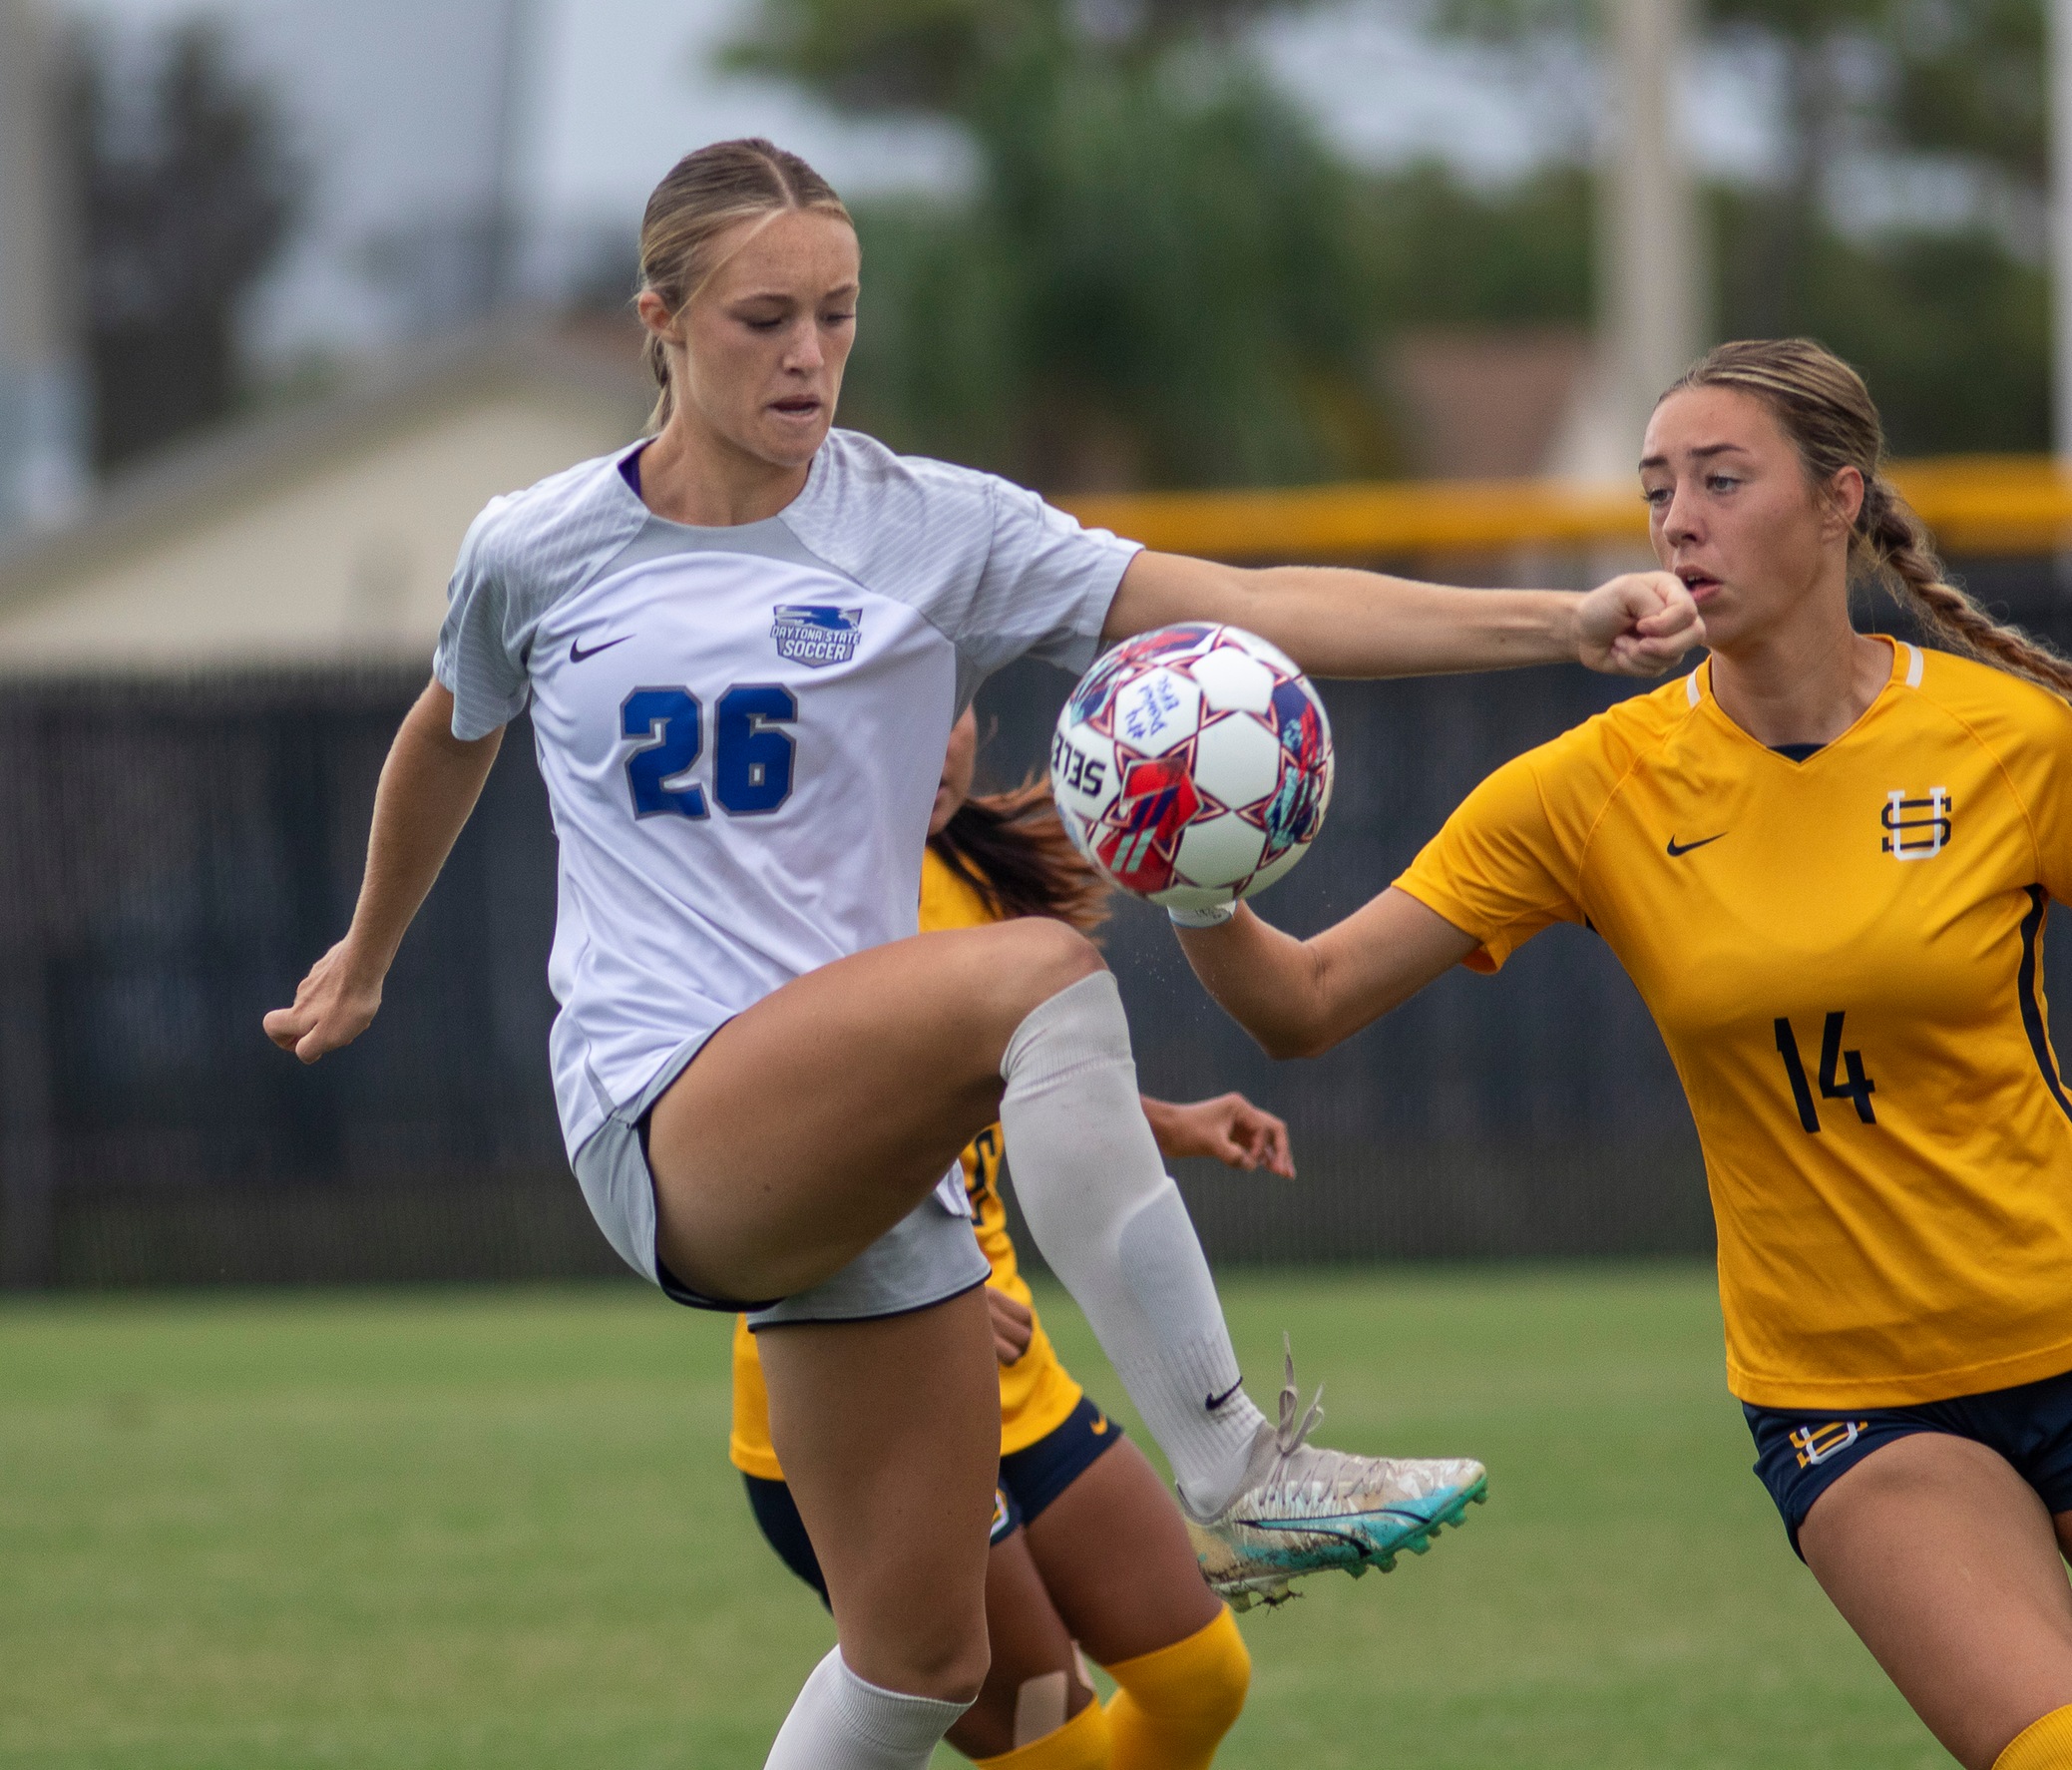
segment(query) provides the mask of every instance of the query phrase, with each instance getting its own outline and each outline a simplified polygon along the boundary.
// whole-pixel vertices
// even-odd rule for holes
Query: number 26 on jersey
[[[735,684],[719,696],[714,707],[712,795],[729,816],[763,815],[777,810],[792,794],[796,740],[783,727],[797,722],[797,701],[790,689],[777,684]],[[635,819],[666,814],[699,821],[709,816],[704,789],[683,779],[704,750],[703,707],[686,686],[635,687],[621,705],[621,736],[642,741],[623,758]]]

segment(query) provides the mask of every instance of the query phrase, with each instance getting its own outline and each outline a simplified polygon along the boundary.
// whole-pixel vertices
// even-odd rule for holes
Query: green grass
[[[628,1287],[592,1290],[70,1301],[0,1308],[0,1766],[61,1770],[753,1770],[799,1679],[832,1638],[825,1616],[759,1544],[725,1455],[725,1328]],[[1385,1272],[1231,1278],[1224,1289],[1255,1394],[1270,1405],[1282,1327],[1293,1329],[1305,1383],[1326,1382],[1330,1443],[1411,1453],[1473,1453],[1490,1465],[1492,1499],[1461,1532],[1388,1577],[1318,1579],[1303,1601],[1243,1619],[1256,1664],[1253,1698],[1218,1765],[1425,1770],[1947,1764],[1794,1559],[1756,1482],[1738,1407],[1724,1394],[1711,1274],[1691,1267]],[[1077,1318],[1052,1295],[1048,1319],[1065,1356],[1109,1407],[1121,1398]]]

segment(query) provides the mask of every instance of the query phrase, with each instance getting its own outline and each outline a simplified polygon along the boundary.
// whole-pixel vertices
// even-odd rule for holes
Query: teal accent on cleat
[[[1361,1458],[1309,1445],[1308,1438],[1323,1416],[1319,1399],[1299,1418],[1291,1350],[1287,1355],[1278,1426],[1262,1423],[1238,1494],[1214,1517],[1199,1517],[1181,1502],[1204,1577],[1236,1607],[1240,1596],[1276,1604],[1290,1595],[1289,1580],[1336,1568],[1360,1575],[1369,1569],[1393,1570],[1401,1551],[1424,1554],[1445,1524],[1460,1525],[1466,1505],[1485,1498],[1486,1474],[1474,1461]]]

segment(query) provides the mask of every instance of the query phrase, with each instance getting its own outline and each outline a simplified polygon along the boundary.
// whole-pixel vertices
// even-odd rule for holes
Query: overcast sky
[[[298,244],[263,300],[258,329],[270,354],[356,347],[392,334],[399,309],[364,272],[363,248],[368,236],[414,222],[433,225],[479,207],[492,175],[500,46],[514,0],[49,0],[126,34],[205,12],[230,26],[241,58],[278,92],[311,181]],[[527,28],[518,159],[520,200],[544,257],[567,259],[578,241],[632,227],[648,190],[676,156],[705,140],[766,134],[805,154],[845,193],[955,186],[967,164],[960,140],[949,130],[841,121],[780,86],[717,75],[709,64],[747,0],[523,0]],[[1373,165],[1438,155],[1477,180],[1503,181],[1587,138],[1595,108],[1589,69],[1522,68],[1477,50],[1438,50],[1411,31],[1393,0],[1347,0],[1274,27],[1264,44],[1271,67],[1350,155]],[[1712,63],[1697,70],[1689,115],[1700,160],[1715,171],[1760,172],[1767,144],[1762,71]]]

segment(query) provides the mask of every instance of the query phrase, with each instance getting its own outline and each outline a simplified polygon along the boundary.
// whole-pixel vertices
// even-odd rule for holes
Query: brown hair
[[[1884,476],[1885,451],[1881,420],[1865,382],[1853,367],[1813,339],[1792,339],[1725,342],[1708,352],[1661,396],[1696,387],[1731,387],[1761,400],[1784,428],[1816,488],[1825,488],[1844,467],[1860,471],[1865,490],[1851,540],[1852,565],[1864,568],[1916,618],[1926,641],[1995,666],[2072,698],[2072,661],[2020,629],[1995,621],[1967,592],[1948,582],[1926,527]]]
[[[1006,793],[969,797],[940,832],[928,839],[930,848],[985,899],[999,917],[1051,916],[1087,934],[1107,918],[1106,888],[1072,846],[1053,807],[1047,782],[1034,780]]]
[[[852,223],[848,211],[831,186],[802,159],[759,137],[713,143],[681,158],[651,193],[643,215],[639,240],[639,292],[655,292],[672,314],[681,311],[720,264],[708,261],[713,242],[740,222],[791,211],[816,211]],[[647,430],[658,433],[673,409],[665,345],[650,333],[645,344],[645,361],[660,390]]]

